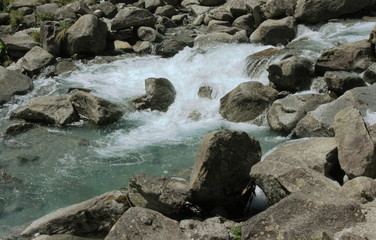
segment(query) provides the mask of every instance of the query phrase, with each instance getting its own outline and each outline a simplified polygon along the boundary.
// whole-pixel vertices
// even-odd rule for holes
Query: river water
[[[263,71],[257,76],[248,77],[245,70],[247,56],[270,47],[252,44],[224,44],[197,48],[186,48],[174,57],[167,59],[154,56],[139,57],[128,55],[121,56],[117,61],[104,64],[87,64],[76,62],[80,69],[70,74],[51,78],[40,77],[34,80],[35,88],[29,95],[16,97],[12,102],[0,108],[0,128],[1,132],[8,125],[10,112],[34,97],[44,95],[62,95],[71,87],[81,87],[94,90],[94,94],[126,107],[128,101],[134,97],[144,94],[144,79],[151,77],[163,77],[168,79],[174,84],[177,94],[175,102],[166,113],[145,111],[127,114],[119,121],[109,126],[99,128],[87,122],[82,122],[62,128],[41,126],[13,138],[0,138],[0,167],[16,178],[7,183],[0,182],[0,238],[5,236],[17,227],[52,211],[87,199],[105,192],[126,187],[129,177],[140,172],[166,176],[187,176],[184,170],[193,166],[197,147],[205,134],[216,129],[228,129],[243,130],[261,142],[263,153],[289,139],[272,132],[268,128],[242,123],[229,123],[218,114],[220,98],[239,84],[246,81],[259,81],[268,85],[267,72]],[[367,39],[376,21],[345,21],[312,26],[299,26],[296,48],[303,50],[302,54],[315,60],[319,55],[321,49],[333,47],[341,43]],[[199,87],[205,85],[211,85],[215,96],[212,100],[199,98],[197,94]],[[200,119],[195,121],[188,118],[192,111],[200,112]]]

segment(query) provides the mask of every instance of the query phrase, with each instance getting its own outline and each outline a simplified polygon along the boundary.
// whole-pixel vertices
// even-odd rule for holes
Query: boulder
[[[246,34],[249,35],[255,30],[255,24],[254,19],[252,14],[247,14],[239,17],[234,20],[232,26],[239,29],[244,30],[248,33]]]
[[[273,88],[269,86],[265,86],[259,82],[244,82],[239,85],[220,99],[220,114],[225,118],[230,121],[235,122],[245,122],[253,120],[261,114],[276,100],[278,92]]]
[[[115,223],[129,207],[126,197],[122,191],[112,191],[90,199],[86,201],[60,209],[34,221],[21,232],[22,236],[31,236],[37,233],[50,235],[64,233],[76,235],[100,234],[107,233]]]
[[[117,121],[122,117],[123,113],[119,106],[104,99],[95,96],[89,93],[82,91],[78,91],[69,96],[69,100],[79,115],[84,117],[90,120],[96,124],[100,126],[107,125]]]
[[[180,221],[180,227],[183,231],[185,235],[187,235],[189,239],[194,239],[217,240],[229,240],[229,234],[227,229],[223,221],[220,217],[212,217],[214,218],[209,218],[204,221],[193,220],[189,219]]]
[[[372,139],[365,124],[360,112],[354,106],[350,106],[345,108],[336,114],[333,123],[333,127],[338,148],[338,156],[341,167],[350,178],[361,176],[365,176],[373,178],[376,178],[376,159],[375,144]]]
[[[361,204],[366,204],[366,203],[374,201],[376,198],[376,180],[368,177],[364,177],[360,176],[353,179],[347,182],[342,186],[341,191],[344,194],[349,198],[356,201]]]
[[[189,9],[193,16],[197,17],[201,15],[205,14],[210,11],[214,7],[204,6],[193,4],[194,5],[189,5],[188,9]]]
[[[279,145],[269,153],[265,157],[262,161],[254,165],[251,170],[250,175],[257,185],[262,189],[265,194],[269,204],[272,205],[278,202],[293,192],[297,192],[306,187],[318,187],[334,189],[339,188],[339,184],[326,177],[337,178],[344,177],[336,172],[339,168],[337,156],[336,142],[334,138],[312,138],[299,141],[292,141]],[[334,175],[339,175],[339,177]]]
[[[232,35],[241,30],[235,27],[230,26],[230,24],[226,21],[213,20],[209,22],[207,30],[208,33],[213,32],[220,32],[227,33]]]
[[[52,74],[52,76],[58,76],[58,75],[70,72],[75,71],[79,69],[75,64],[69,61],[62,61],[58,63],[57,63]]]
[[[337,47],[330,49],[324,51],[318,59],[316,63],[315,68],[316,74],[322,76],[327,71],[349,71],[362,72],[368,68],[375,59],[372,53],[371,47],[371,43],[365,40],[355,42],[343,44]]]
[[[66,49],[67,53],[71,55],[78,54],[83,54],[94,55],[98,54],[102,52],[106,49],[107,43],[107,31],[108,33],[107,25],[97,17],[91,14],[88,14],[81,17],[67,30],[66,35]]]
[[[47,4],[40,5],[36,7],[35,11],[37,15],[40,15],[45,14],[54,16],[57,11],[60,7],[59,4],[55,3],[45,3]]]
[[[10,16],[10,14],[5,12],[4,13],[0,13],[0,25],[5,25],[9,24]]]
[[[376,100],[373,96],[375,95],[376,91],[376,86],[372,86],[355,88],[348,91],[343,95],[337,99],[329,103],[322,105],[318,107],[313,111],[309,112],[304,118],[299,121],[294,131],[295,137],[320,137],[327,136],[334,137],[334,132],[332,126],[333,120],[336,114],[343,109],[349,106],[355,106],[361,113],[364,118],[368,109],[372,111],[376,111]]]
[[[233,35],[227,34],[229,33],[219,32],[214,32],[206,34],[201,34],[197,36],[194,40],[194,45],[196,46],[200,46],[215,45],[219,43],[248,43],[249,39],[245,30],[240,30],[242,31],[239,31]]]
[[[62,51],[62,43],[63,39],[61,35],[62,30],[61,23],[54,21],[44,21],[41,23],[40,32],[40,39],[43,49],[44,49],[51,54],[57,56],[61,55]]]
[[[158,31],[150,27],[140,27],[139,29],[138,27],[137,34],[138,36],[141,40],[146,41],[153,42],[157,42],[164,38],[163,37]]]
[[[165,17],[170,18],[175,15],[179,13],[178,12],[173,6],[169,5],[164,5],[166,6],[161,6],[156,9],[155,12],[156,15],[163,16]]]
[[[166,4],[162,1],[164,0],[145,0],[145,8],[150,11],[153,12],[155,11],[157,7],[165,5]]]
[[[110,2],[108,1],[104,1],[99,4],[98,8],[103,12],[104,16],[111,19],[112,18],[116,15],[118,11],[116,6]]]
[[[254,17],[255,21],[255,25],[258,26],[264,21],[266,20],[265,13],[264,14],[265,5],[268,0],[256,0],[248,1],[246,0],[245,2],[247,9]]]
[[[205,6],[218,6],[225,2],[225,0],[198,0],[199,4]]]
[[[189,45],[185,42],[173,39],[166,39],[161,43],[157,45],[156,49],[156,53],[157,55],[161,55],[163,57],[172,57]]]
[[[11,2],[10,7],[13,8],[18,9],[16,8],[29,7],[36,7],[42,4],[41,1],[37,0],[15,0],[17,1]]]
[[[132,207],[124,213],[121,217],[112,228],[105,240],[118,240],[123,239],[142,240],[171,239],[188,240],[188,237],[180,230],[179,223],[176,221],[166,217],[159,213],[153,210],[137,207]]]
[[[297,24],[294,17],[289,16],[279,20],[269,19],[260,24],[255,31],[251,34],[250,38],[251,42],[261,43],[267,45],[276,45],[280,44],[285,45],[287,44],[295,38],[297,31]]]
[[[269,79],[275,86],[279,91],[286,91],[295,92],[309,89],[311,84],[314,73],[314,65],[312,61],[306,58],[293,56],[288,56],[290,57],[286,57],[278,63],[270,65],[268,69],[269,74],[268,77]]]
[[[4,132],[4,136],[7,137],[14,136],[25,132],[35,127],[35,125],[31,123],[19,122],[21,123],[15,123],[8,126],[7,127]]]
[[[267,69],[271,62],[279,57],[285,53],[285,50],[281,49],[273,48],[267,48],[267,49],[254,53],[250,55],[246,58],[246,67],[247,75],[250,77],[257,77]]]
[[[321,239],[324,233],[331,235],[346,228],[348,228],[364,221],[365,217],[361,210],[360,206],[355,202],[349,200],[337,191],[322,189],[307,189],[292,194],[270,208],[246,221],[242,225],[242,239],[246,240],[255,239]]]
[[[327,103],[333,100],[329,95],[315,94],[306,94],[302,95],[290,95],[282,99],[279,99],[274,102],[268,112],[267,117],[268,123],[271,129],[277,131],[285,133],[290,133],[295,127],[298,122],[310,111],[314,110],[319,106],[323,104]]]
[[[33,40],[32,37],[28,35],[25,31],[19,31],[12,35],[8,35],[2,34],[0,32],[0,38],[3,42],[6,45],[9,56],[13,58],[18,58],[22,57],[30,50],[34,47],[41,45]]]
[[[34,87],[31,79],[28,77],[20,73],[13,71],[7,69],[1,66],[0,67],[0,106],[5,103],[11,100],[12,96],[19,94],[25,94]]]
[[[134,52],[141,54],[150,54],[151,52],[152,44],[148,41],[137,41],[135,45],[133,47]]]
[[[236,18],[248,14],[248,12],[246,4],[247,0],[227,0],[226,2],[222,7],[230,11],[233,17]]]
[[[23,70],[24,70],[32,75],[35,74],[39,73],[42,69],[55,62],[55,57],[51,54],[42,48],[38,46],[36,46],[26,53],[25,56],[19,59],[16,64]]]
[[[75,236],[68,234],[58,234],[54,235],[50,235],[52,236],[46,235],[40,235],[32,239],[33,240],[95,240],[92,238],[87,238]]]
[[[249,137],[247,133],[239,131],[227,130],[219,130],[210,133],[205,136],[198,150],[195,163],[191,174],[189,184],[192,195],[191,201],[207,210],[217,207],[221,207],[228,211],[228,214],[236,215],[243,211],[249,196],[243,196],[243,191],[250,182],[249,172],[254,164],[260,161],[261,155],[261,149],[259,143],[256,139]]]
[[[69,4],[58,9],[55,13],[55,14],[54,18],[59,21],[65,21],[67,20],[72,21],[76,21],[78,17],[77,16],[75,12],[69,6]]]
[[[264,12],[266,18],[270,19],[274,19],[288,16],[292,16],[294,15],[295,7],[298,1],[299,0],[268,0],[265,5]]]
[[[75,1],[65,6],[67,7],[72,11],[78,16],[81,16],[89,14],[93,15],[94,13],[87,5],[84,1]]]
[[[374,63],[368,67],[365,71],[363,76],[363,80],[368,83],[372,85],[373,84],[376,82],[376,63]]]
[[[328,90],[332,91],[335,93],[339,96],[343,94],[348,90],[358,87],[366,86],[366,84],[361,77],[357,74],[353,72],[339,71],[329,71],[324,74],[324,79],[328,87]]]
[[[209,11],[207,15],[208,18],[211,19],[223,21],[227,21],[231,23],[232,23],[234,19],[230,11],[224,8],[220,7],[219,8],[215,8]]]
[[[132,27],[138,27],[143,26],[154,27],[155,24],[157,20],[157,17],[152,14],[152,13],[145,9],[137,8],[124,8],[126,9],[121,9],[111,22],[111,30],[119,30],[126,29]]]

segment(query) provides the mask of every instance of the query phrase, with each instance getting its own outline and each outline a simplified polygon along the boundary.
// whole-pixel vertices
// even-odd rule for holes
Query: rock
[[[178,14],[173,16],[172,15],[171,19],[175,24],[179,25],[183,24],[184,20],[187,19],[188,19],[188,15],[186,14]]]
[[[218,6],[222,4],[223,2],[224,4],[224,0],[199,0],[197,1],[201,4],[199,5],[208,6]]]
[[[231,23],[232,23],[234,19],[230,11],[224,8],[220,7],[219,8],[215,8],[209,11],[207,15],[207,17],[209,17],[211,19],[223,21],[227,21]]]
[[[312,80],[314,73],[314,65],[312,61],[306,58],[299,57],[293,56],[285,58],[278,63],[270,65],[268,69],[269,74],[268,76],[269,80],[273,83],[279,91],[286,91],[295,92],[305,90],[309,90]]]
[[[376,86],[371,86],[367,87],[361,87],[352,89],[348,91],[343,95],[337,99],[329,103],[321,105],[313,111],[309,112],[304,118],[299,121],[295,129],[294,128],[295,137],[321,137],[325,136],[334,137],[334,132],[332,126],[333,120],[336,114],[343,109],[349,106],[355,106],[361,113],[363,117],[366,116],[366,112],[368,109],[372,111],[376,111],[376,99],[372,97],[376,91]]]
[[[275,59],[286,52],[282,49],[272,48],[268,48],[266,49],[248,56],[246,59],[246,67],[247,75],[250,77],[256,77],[258,76],[265,71],[270,64],[272,60],[274,60]]]
[[[351,106],[346,108],[345,108],[336,114],[333,123],[333,128],[335,132],[335,137],[338,147],[338,156],[341,167],[350,178],[353,178],[359,176],[365,176],[375,178],[376,176],[376,162],[375,145],[371,137],[360,113],[355,107]]]
[[[118,49],[127,51],[132,52],[133,48],[128,42],[117,40],[114,41],[114,46],[116,50]]]
[[[170,219],[155,211],[143,208],[137,207],[132,207],[124,213],[121,217],[112,228],[110,232],[105,239],[106,240],[133,239],[131,240],[146,240],[167,239],[171,239],[188,240],[188,239],[179,228],[179,224],[177,221]]]
[[[106,49],[107,41],[107,31],[108,33],[107,25],[94,15],[88,14],[81,17],[67,30],[66,35],[66,49],[68,54],[72,55],[77,54],[81,54],[96,55],[102,52]]]
[[[10,14],[8,13],[3,12],[5,13],[0,13],[0,25],[7,25],[9,22],[10,18]]]
[[[20,73],[13,71],[7,69],[1,66],[0,67],[0,87],[1,85],[0,92],[0,106],[5,103],[11,100],[12,96],[20,94],[25,94],[34,87],[33,86],[32,80],[28,77]]]
[[[75,1],[65,6],[67,7],[77,15],[79,16],[88,15],[86,14],[94,15],[94,12],[82,1]]]
[[[217,240],[229,240],[229,235],[228,231],[223,222],[221,218],[217,217],[209,218],[204,221],[192,220],[189,219],[180,221],[180,227],[189,239],[194,239]]]
[[[249,172],[253,165],[260,161],[261,155],[261,149],[259,143],[256,139],[249,137],[247,133],[239,131],[227,130],[220,130],[209,133],[205,136],[198,150],[195,163],[190,178],[189,185],[191,189],[192,196],[191,201],[205,209],[212,209],[219,206],[228,211],[228,214],[236,215],[243,211],[249,196],[242,196],[243,191],[247,186],[250,181]]]
[[[157,55],[161,55],[163,57],[171,57],[175,55],[180,51],[184,49],[187,45],[187,43],[180,41],[172,39],[167,39],[160,43],[161,44],[157,45],[156,52]]]
[[[194,46],[206,46],[211,44],[226,43],[248,43],[249,41],[246,31],[243,30],[238,32],[234,35],[231,35],[227,33],[219,32],[214,32],[203,35],[198,35],[194,40]]]
[[[6,128],[4,132],[4,136],[7,137],[14,136],[25,132],[35,127],[35,125],[30,123],[20,122],[22,123],[15,123],[10,125]]]
[[[36,220],[22,231],[22,235],[27,236],[31,236],[37,233],[50,235],[64,233],[76,235],[81,235],[97,233],[107,233],[115,223],[129,207],[126,197],[123,192],[117,191],[112,191],[90,199],[86,201],[60,209]]]
[[[79,69],[75,64],[69,61],[61,61],[56,65],[53,73],[52,74],[53,76],[57,76],[64,73],[75,71]]]
[[[362,72],[368,68],[375,59],[372,53],[371,48],[371,44],[367,40],[359,41],[340,45],[340,46],[324,51],[316,62],[315,69],[317,75],[323,75],[327,71],[349,71]]]
[[[57,56],[61,55],[62,51],[62,44],[63,38],[61,35],[62,30],[61,23],[54,21],[44,21],[41,23],[40,32],[40,39],[43,49],[44,49],[51,54]]]
[[[175,99],[176,93],[175,89],[172,83],[168,80],[164,78],[149,78],[145,80],[145,85],[146,95],[139,98],[133,100],[133,104],[134,104],[137,110],[142,110],[150,108],[152,110],[156,110],[160,111],[165,112],[167,111],[169,106],[173,103]]]
[[[69,4],[58,9],[55,13],[55,19],[59,21],[67,21],[65,20],[73,21],[73,22],[77,20],[77,18],[78,18],[76,14],[73,10],[73,9],[69,7]]]
[[[322,189],[307,189],[293,194],[292,194],[273,206],[261,213],[251,218],[242,224],[242,236],[243,240],[258,239],[321,239],[324,232],[331,235],[346,228],[352,227],[358,223],[363,222],[365,218],[358,204],[345,198],[337,191]]]
[[[156,23],[157,19],[152,13],[145,9],[137,8],[127,8],[125,9],[121,9],[111,22],[111,30],[119,30],[126,29],[133,26],[134,27],[146,26],[150,27],[154,27],[155,23]]]
[[[205,85],[204,86],[200,86],[199,90],[198,91],[198,96],[202,98],[204,98],[213,99],[213,95],[212,97],[213,92],[213,88],[211,86]]]
[[[163,6],[164,4],[165,3],[161,0],[145,0],[145,8],[150,11],[153,12],[160,6]]]
[[[0,33],[0,38],[3,42],[6,45],[9,56],[13,58],[18,58],[22,57],[30,50],[34,47],[39,45],[40,44],[34,41],[33,41],[31,36],[30,36],[25,32],[23,30],[12,35],[4,35]]]
[[[55,3],[48,3],[41,5],[37,6],[35,11],[37,14],[38,15],[45,14],[54,16],[57,11],[60,7],[59,4]]]
[[[100,126],[107,125],[113,123],[117,121],[122,117],[123,113],[119,106],[110,102],[106,100],[95,96],[89,93],[82,91],[78,91],[69,96],[69,100],[79,115],[84,117],[92,121],[96,124]]]
[[[247,14],[248,12],[246,5],[246,0],[227,0],[226,2],[222,7],[230,11],[233,17],[236,18]]]
[[[237,28],[240,29],[244,30],[248,33],[246,34],[249,35],[255,30],[255,24],[254,19],[252,14],[249,14],[241,16],[234,20],[232,26]]]
[[[13,2],[12,2],[10,6],[12,8],[16,8],[14,9],[25,7],[36,7],[42,4],[39,0],[17,0]]]
[[[147,54],[151,53],[151,50],[152,46],[150,42],[146,41],[139,41],[133,46],[133,50],[137,53],[143,54]]]
[[[116,15],[118,11],[116,6],[110,2],[106,1],[102,2],[101,2],[98,7],[103,12],[104,16],[111,19],[112,18]]]
[[[285,45],[287,44],[295,38],[297,31],[297,24],[294,18],[290,16],[282,19],[278,20],[269,19],[260,24],[255,31],[251,34],[250,38],[251,42],[261,43],[267,45],[276,45],[280,44]]]
[[[282,99],[276,100],[272,105],[267,115],[268,124],[272,130],[281,132],[285,133],[289,133],[294,129],[296,125],[307,113],[307,112],[315,110],[319,105],[327,103],[333,100],[329,95],[313,94],[305,94],[303,95],[290,95]]]
[[[295,7],[298,1],[299,0],[270,0],[266,2],[264,14],[265,14],[266,18],[270,19],[274,19],[288,16],[292,16],[294,15]]]
[[[374,63],[368,67],[364,73],[363,78],[364,81],[370,84],[374,84],[376,81],[376,63]]]
[[[337,71],[327,71],[329,72],[325,72],[324,79],[328,86],[329,90],[334,92],[335,93],[339,96],[343,94],[348,90],[358,87],[366,86],[366,84],[361,77],[357,74],[353,72]]]
[[[241,30],[237,28],[229,26],[229,23],[225,21],[212,20],[209,24],[207,30],[207,32],[222,32],[227,33],[232,35]]]
[[[362,177],[357,177],[347,182],[342,186],[341,191],[343,193],[349,198],[361,204],[366,204],[366,203],[374,201],[376,198],[376,182],[373,178],[364,177],[360,176]]]
[[[50,236],[46,235],[41,235],[37,237],[32,239],[33,240],[92,240],[94,239],[90,238],[79,237],[67,234],[58,234]]]
[[[137,34],[140,39],[144,41],[155,42],[157,42],[164,38],[163,37],[163,36],[157,32],[158,31],[150,27],[141,27],[137,30]]]
[[[301,190],[306,187],[339,188],[339,184],[326,177],[339,178],[337,174],[344,177],[336,172],[339,168],[337,156],[336,142],[334,138],[312,138],[306,140],[296,141],[292,141],[279,145],[271,152],[265,156],[264,160],[259,163],[255,164],[252,168],[250,175],[257,185],[262,189],[265,194],[269,204],[272,205],[278,202],[290,194]]]
[[[179,13],[178,12],[173,6],[169,5],[164,5],[166,6],[161,6],[156,9],[155,12],[156,15],[164,16],[170,18],[175,15]]]
[[[272,103],[276,99],[278,92],[270,86],[265,86],[259,82],[244,82],[239,85],[220,99],[220,114],[225,118],[230,121],[235,122],[243,122],[250,121],[254,119],[264,112]]]
[[[36,46],[25,54],[25,56],[21,58],[17,61],[17,65],[27,72],[33,75],[38,73],[44,68],[51,64],[55,61],[55,57],[42,48],[38,46]]]
[[[191,5],[187,8],[192,12],[192,15],[196,17],[202,15],[202,14],[206,14],[208,12],[212,9],[213,9],[212,7],[197,5],[193,4],[195,5]]]
[[[264,14],[265,5],[268,0],[256,0],[248,1],[246,0],[245,2],[247,9],[254,17],[255,21],[255,25],[258,26],[264,21],[266,20],[265,13]]]

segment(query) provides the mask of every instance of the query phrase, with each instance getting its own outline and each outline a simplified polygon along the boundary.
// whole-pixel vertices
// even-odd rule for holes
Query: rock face
[[[314,72],[314,66],[313,62],[305,58],[292,56],[284,59],[278,63],[270,65],[268,69],[269,75],[269,80],[275,85],[278,90],[283,91],[288,91],[293,92],[305,90],[309,89],[312,79]]]
[[[351,199],[356,201],[361,204],[366,204],[367,202],[371,202],[375,200],[376,198],[376,182],[374,179],[366,177],[357,177],[347,182],[342,186],[341,191],[343,193],[348,197]]]
[[[63,208],[49,214],[31,223],[21,234],[25,236],[31,236],[37,233],[51,235],[61,233],[67,233],[75,235],[83,235],[91,233],[107,233],[115,223],[129,207],[128,203],[124,194],[119,191],[113,191],[93,198],[78,204]]]
[[[11,113],[11,118],[22,119],[31,122],[37,123],[48,124],[59,126],[65,125],[80,120],[75,110],[71,104],[66,97],[52,96],[41,96],[43,97],[38,97],[28,102],[26,106],[20,108]]]
[[[106,49],[107,39],[107,31],[108,33],[107,25],[97,17],[91,14],[88,14],[81,17],[67,30],[66,35],[66,50],[70,55],[79,54],[84,54],[93,55],[98,54],[102,52]]]
[[[267,154],[263,161],[253,166],[250,175],[254,179],[256,184],[262,189],[266,196],[269,204],[272,205],[280,201],[291,193],[299,191],[305,187],[338,188],[338,185],[325,176],[335,175],[335,170],[339,167],[337,156],[336,143],[334,138],[313,138],[306,140],[289,142],[280,145],[269,154]]]
[[[324,232],[330,235],[364,221],[364,216],[358,204],[345,198],[336,191],[329,190],[307,189],[305,191],[297,192],[284,199],[277,204],[269,208],[263,212],[251,218],[242,224],[242,237],[244,240],[257,239],[310,239],[321,238]]]
[[[156,24],[157,19],[152,13],[145,9],[137,8],[128,8],[124,9],[121,9],[112,21],[111,25],[111,29],[113,30],[117,30],[126,29],[133,26],[133,27],[137,27],[144,26],[152,27]]]
[[[36,46],[25,54],[25,56],[18,60],[17,63],[22,69],[32,74],[38,73],[45,67],[53,63],[55,60],[54,56],[42,48],[38,46]]]
[[[0,106],[5,103],[9,101],[13,95],[21,94],[25,94],[34,87],[31,79],[28,77],[24,75],[14,71],[9,70],[1,66],[0,67]]]
[[[253,165],[259,161],[261,156],[261,149],[258,141],[250,137],[244,132],[228,130],[218,130],[210,133],[206,135],[198,150],[195,164],[192,171],[189,184],[192,194],[192,203],[205,207],[207,209],[211,209],[217,206],[221,206],[228,210],[234,209],[232,212],[244,210],[244,199],[242,199],[242,192],[246,187],[250,180],[249,176],[249,172]]]
[[[357,74],[352,72],[338,71],[335,72],[329,71],[324,74],[324,79],[327,84],[329,90],[334,92],[335,93],[340,96],[348,90],[358,87],[366,86],[366,84],[361,77]]]
[[[277,98],[278,91],[269,86],[265,86],[258,82],[246,82],[242,83],[223,97],[221,98],[220,103],[220,114],[225,118],[230,121],[235,122],[244,122],[249,121],[254,119],[264,112],[267,107]]]
[[[295,38],[297,30],[297,25],[295,19],[292,17],[287,17],[282,19],[278,20],[269,19],[260,24],[260,26],[251,34],[250,38],[251,42],[259,42],[266,45],[275,45],[280,44],[285,45],[289,42]]]
[[[96,124],[101,126],[110,124],[118,120],[123,116],[123,112],[120,107],[104,99],[95,96],[89,93],[82,91],[78,91],[69,96],[69,100],[74,107],[78,114],[92,121]]]
[[[298,122],[310,111],[312,111],[322,104],[328,103],[333,100],[329,95],[313,94],[305,94],[303,95],[290,95],[282,99],[276,100],[272,105],[267,115],[268,124],[273,130],[285,133],[291,132],[295,127]]]
[[[376,176],[376,160],[375,145],[369,133],[360,113],[354,106],[350,106],[337,113],[334,119],[333,127],[335,132],[335,136],[338,147],[338,156],[340,164],[342,168],[351,179],[358,176],[365,176],[375,178]]]
[[[142,240],[171,239],[188,240],[188,237],[180,230],[178,222],[168,218],[159,213],[155,211],[143,208],[137,207],[132,207],[121,216],[121,217],[112,228],[110,232],[104,240],[118,240],[122,239],[129,240]]]

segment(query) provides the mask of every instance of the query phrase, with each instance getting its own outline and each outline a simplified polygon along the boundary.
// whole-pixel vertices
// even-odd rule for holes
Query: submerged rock
[[[6,128],[4,132],[4,136],[8,137],[10,136],[14,136],[27,131],[35,127],[35,125],[31,123],[28,123],[23,122],[19,123],[15,123],[10,125]]]
[[[9,70],[1,66],[0,67],[0,106],[5,103],[11,100],[12,96],[19,94],[25,94],[34,87],[31,79],[28,77],[24,75],[14,71]]]
[[[364,81],[370,84],[374,84],[376,81],[376,63],[374,63],[368,67],[364,73],[363,77]]]

